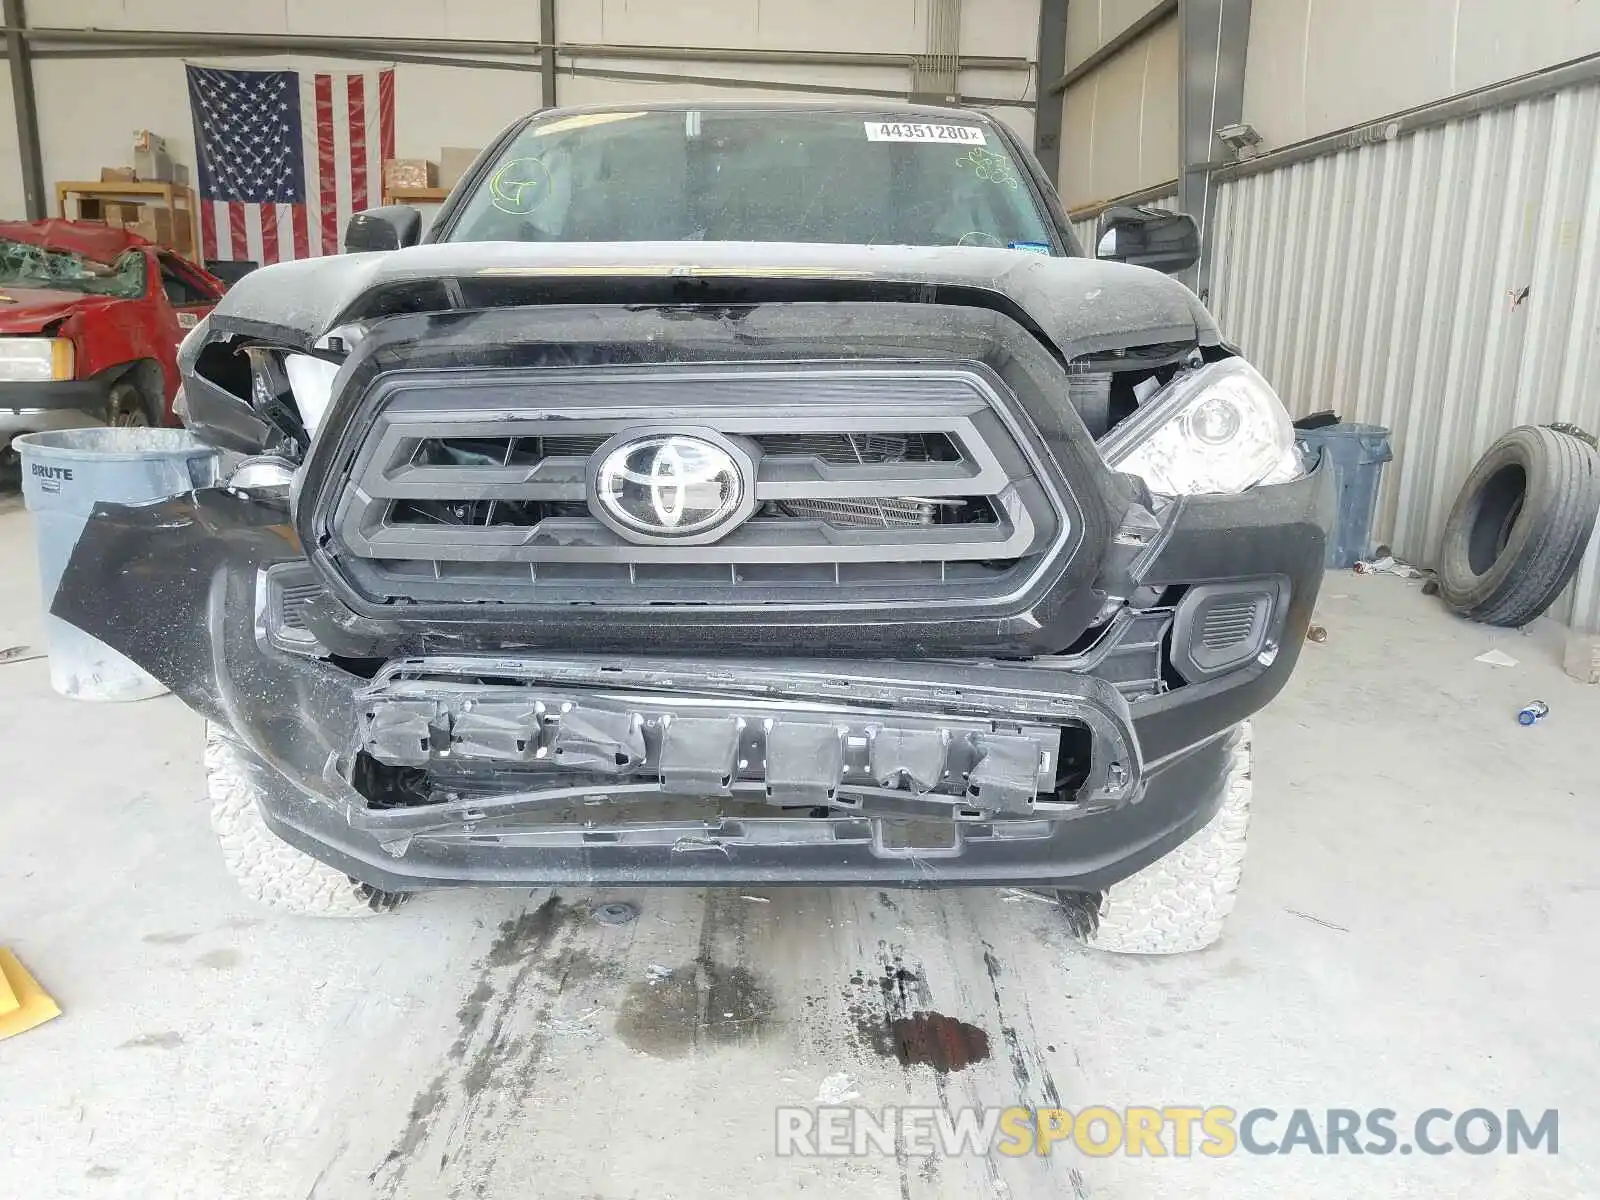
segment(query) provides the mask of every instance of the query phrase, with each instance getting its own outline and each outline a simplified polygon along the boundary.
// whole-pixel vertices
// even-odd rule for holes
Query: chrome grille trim
[[[795,365],[777,368],[655,366],[456,372],[395,372],[374,381],[372,424],[333,495],[328,529],[337,562],[357,591],[374,599],[455,602],[713,603],[780,600],[783,587],[897,587],[908,599],[930,597],[924,586],[989,595],[1014,589],[1019,571],[1068,535],[1066,516],[1010,428],[991,375],[965,367]],[[752,447],[757,515],[718,541],[699,545],[637,545],[573,506],[585,503],[592,459],[562,452],[626,433],[693,432],[700,428]],[[490,515],[467,525],[395,519],[394,506],[408,501],[490,506]],[[418,462],[422,448],[445,440],[503,447],[503,462],[489,465]],[[626,574],[582,581],[559,569],[577,564],[620,565]],[[859,439],[862,462],[828,450],[829,439]],[[509,520],[501,504],[562,507]],[[919,438],[947,457],[894,453]],[[895,518],[850,523],[881,508]],[[658,570],[669,566],[685,568],[680,578]],[[762,452],[762,438],[780,452]]]

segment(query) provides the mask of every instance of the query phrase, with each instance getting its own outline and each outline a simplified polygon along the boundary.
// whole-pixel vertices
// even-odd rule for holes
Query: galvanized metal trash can
[[[1334,471],[1338,501],[1337,520],[1328,540],[1325,564],[1327,568],[1349,568],[1370,555],[1372,548],[1372,532],[1383,464],[1393,460],[1389,429],[1381,426],[1351,423],[1341,423],[1313,429],[1296,429],[1298,439],[1321,452]]]
[[[24,500],[34,520],[45,629],[52,688],[66,697],[97,701],[129,701],[159,696],[168,690],[118,652],[49,613],[58,584],[89,517],[98,501],[142,505],[216,483],[219,455],[184,429],[91,427],[32,433],[13,440],[21,455]],[[154,595],[142,599],[153,605],[162,604],[162,597]]]

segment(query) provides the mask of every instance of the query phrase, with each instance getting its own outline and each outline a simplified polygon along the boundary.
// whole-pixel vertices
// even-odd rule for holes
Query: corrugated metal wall
[[[1377,536],[1413,562],[1432,563],[1453,498],[1474,462],[1493,441],[1517,424],[1567,421],[1600,432],[1600,179],[1600,85],[1590,85],[1487,112],[1427,130],[1224,182],[1219,187],[1211,305],[1225,333],[1262,369],[1297,415],[1332,408],[1348,420],[1381,424],[1392,429],[1396,460],[1387,468],[1377,521]],[[1600,629],[1600,542],[1596,538],[1573,585],[1550,614],[1579,628]]]

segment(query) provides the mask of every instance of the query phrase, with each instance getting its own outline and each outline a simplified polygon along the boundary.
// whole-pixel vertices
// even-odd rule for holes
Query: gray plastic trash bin
[[[1296,431],[1298,439],[1322,453],[1334,470],[1338,500],[1337,522],[1328,542],[1325,564],[1328,568],[1349,568],[1368,556],[1372,549],[1372,530],[1383,464],[1392,460],[1389,429],[1375,425],[1343,423],[1320,428]]]
[[[185,430],[148,428],[83,428],[34,433],[16,438],[13,443],[21,454],[24,499],[34,519],[51,684],[58,693],[78,700],[127,701],[159,696],[168,690],[119,653],[49,613],[59,581],[96,502],[135,504],[153,502],[217,482],[218,455]],[[149,596],[148,603],[161,604],[160,596]]]

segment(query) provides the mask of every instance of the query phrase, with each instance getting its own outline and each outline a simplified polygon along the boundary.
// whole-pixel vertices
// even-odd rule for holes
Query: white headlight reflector
[[[330,405],[334,380],[340,369],[340,364],[311,355],[289,354],[284,357],[284,366],[300,416],[308,434],[315,435]]]
[[[1216,493],[1234,494],[1261,483],[1283,482],[1302,473],[1292,424],[1283,404],[1266,380],[1244,360],[1231,358],[1178,374],[1171,382],[1140,405],[1138,412],[1118,426],[1101,444],[1105,459],[1114,469],[1142,477],[1153,492],[1168,495]]]

